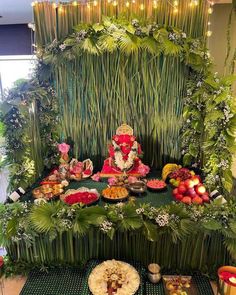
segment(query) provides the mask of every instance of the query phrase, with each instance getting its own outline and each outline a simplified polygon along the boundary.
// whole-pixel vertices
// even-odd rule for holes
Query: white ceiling
[[[33,18],[32,14],[32,10],[31,3],[34,0],[0,0],[0,15],[3,16],[0,20],[0,25],[7,24],[14,24],[27,23],[31,22]],[[233,1],[231,0],[212,0],[216,3],[230,3]]]
[[[0,20],[0,25],[3,24],[14,24],[27,23],[31,22],[33,17],[32,14],[32,9],[31,4],[32,0],[0,0],[0,15],[3,16]]]

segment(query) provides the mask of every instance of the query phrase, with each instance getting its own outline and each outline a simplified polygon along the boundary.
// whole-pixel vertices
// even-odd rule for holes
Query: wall
[[[209,47],[211,54],[214,59],[215,66],[215,70],[221,74],[227,73],[227,71],[224,67],[225,58],[227,53],[227,29],[230,12],[232,8],[232,4],[218,4],[214,6],[214,11],[211,17],[211,25],[210,27],[213,33],[209,40]],[[231,61],[233,57],[233,53],[236,47],[236,12],[233,16],[233,21],[231,29],[231,35],[230,33],[232,43],[231,46],[232,49],[229,57],[229,61]],[[235,178],[236,178],[236,154],[234,160],[232,167],[232,171]],[[236,84],[235,82],[233,90],[236,96]],[[235,71],[236,74],[236,68]]]
[[[31,48],[31,30],[28,28],[27,24],[19,24],[17,25],[0,25],[0,55],[28,55],[32,54]]]
[[[214,11],[210,19],[211,23],[210,29],[213,33],[209,40],[209,48],[215,63],[215,70],[221,74],[227,73],[224,68],[224,63],[227,51],[227,29],[230,12],[232,8],[232,4],[218,4],[214,6]],[[230,32],[232,42],[231,47],[231,52],[229,57],[229,61],[231,62],[236,45],[236,11],[233,17],[233,21],[231,29],[231,34]]]

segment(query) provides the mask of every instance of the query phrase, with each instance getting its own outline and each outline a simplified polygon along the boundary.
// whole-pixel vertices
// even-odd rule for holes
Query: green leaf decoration
[[[229,224],[229,226],[232,231],[232,232],[236,234],[236,221],[231,221]]]
[[[36,231],[40,233],[45,233],[55,229],[57,226],[57,217],[56,215],[60,208],[60,206],[58,202],[57,204],[51,203],[47,203],[38,206],[34,206],[30,214],[30,220],[32,224],[33,228],[35,228]]]
[[[98,24],[95,24],[91,27],[93,28],[95,32],[99,32],[103,30],[104,28],[105,27],[101,24],[97,23]]]
[[[140,47],[141,41],[140,43],[140,39],[136,36],[132,35],[132,34],[128,32],[126,33],[119,33],[119,42],[120,50],[124,53],[128,55],[132,53],[137,53]]]
[[[81,42],[81,48],[85,51],[91,54],[99,55],[97,54],[99,54],[99,50],[94,40],[92,39],[94,38],[86,38],[85,40]]]
[[[222,226],[221,223],[216,220],[212,219],[211,220],[202,222],[203,227],[206,229],[214,231],[219,230],[223,227]]]
[[[184,166],[189,166],[190,165],[193,158],[192,155],[191,155],[188,153],[186,153],[183,158],[183,162]]]
[[[101,51],[105,51],[112,52],[117,49],[117,40],[111,35],[108,34],[106,35],[107,34],[100,36],[98,41],[98,45],[101,50]]]
[[[76,212],[75,220],[73,226],[73,231],[79,235],[83,236],[84,235],[87,233],[90,227],[90,222],[88,217],[86,213],[82,210],[78,211],[80,212]]]
[[[157,233],[157,226],[150,222],[146,221],[144,221],[143,224],[143,230],[144,234],[149,241],[156,241],[158,236]]]
[[[144,37],[141,41],[141,47],[146,50],[152,54],[158,55],[161,54],[162,47],[161,49],[161,47],[154,38],[150,37]]]

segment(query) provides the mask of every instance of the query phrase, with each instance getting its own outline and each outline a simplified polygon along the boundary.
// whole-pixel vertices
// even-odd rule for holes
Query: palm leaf
[[[85,51],[91,54],[99,55],[98,54],[100,53],[98,48],[94,40],[92,39],[94,38],[88,37],[90,38],[86,38],[81,44],[81,48]]]
[[[60,207],[59,203],[48,203],[33,207],[29,218],[32,224],[32,227],[37,231],[41,233],[48,232],[55,229],[56,227],[57,221],[57,217],[56,215],[60,208]]]
[[[117,48],[117,42],[115,38],[111,35],[110,35],[106,34],[108,35],[103,35],[99,37],[98,44],[98,45],[101,50],[101,51],[105,51],[112,52]]]

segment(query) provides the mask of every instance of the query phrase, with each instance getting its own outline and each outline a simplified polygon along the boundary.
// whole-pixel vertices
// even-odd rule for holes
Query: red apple
[[[176,194],[175,197],[177,200],[181,201],[183,197],[183,195],[181,194]]]
[[[204,194],[206,191],[206,189],[204,185],[202,184],[200,184],[196,186],[195,189],[196,193],[200,195]]]
[[[179,193],[182,194],[186,192],[187,190],[187,188],[183,185],[179,185],[178,190]]]
[[[178,188],[175,188],[173,191],[173,195],[175,195],[179,193],[178,190]]]
[[[197,196],[196,197],[192,199],[192,202],[195,204],[199,204],[199,205],[203,203],[203,199],[201,197]]]
[[[207,192],[205,193],[201,196],[204,202],[205,202],[209,203],[210,201],[209,194]]]
[[[190,196],[184,196],[181,201],[186,204],[191,204],[192,201]]]
[[[185,186],[188,188],[193,188],[194,187],[194,183],[191,179],[187,179],[186,181],[185,179]]]
[[[194,176],[190,179],[194,182],[194,185],[198,185],[200,182],[200,180],[198,176]]]
[[[196,193],[194,189],[195,188],[190,188],[187,190],[187,194],[191,197],[194,197],[192,196],[196,195]]]

